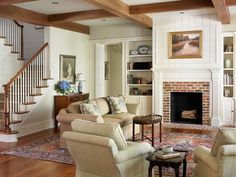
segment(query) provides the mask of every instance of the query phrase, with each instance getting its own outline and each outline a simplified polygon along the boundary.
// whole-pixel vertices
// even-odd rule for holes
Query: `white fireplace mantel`
[[[154,112],[158,114],[163,114],[163,82],[210,82],[210,113],[211,125],[215,126],[219,126],[221,124],[220,113],[220,107],[221,85],[221,77],[220,73],[222,69],[219,65],[185,64],[184,65],[178,64],[165,64],[161,65],[157,65],[152,68],[153,74],[153,85],[154,93],[153,104]]]

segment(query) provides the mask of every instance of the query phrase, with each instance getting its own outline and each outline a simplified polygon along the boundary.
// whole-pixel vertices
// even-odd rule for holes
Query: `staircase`
[[[48,87],[47,85],[47,81],[50,80],[49,75],[49,62],[47,59],[47,52],[48,44],[46,43],[36,52],[28,62],[24,64],[22,68],[19,69],[4,86],[4,93],[0,93],[0,133],[5,134],[16,134],[19,132],[13,129],[18,127],[29,117],[29,113],[32,108],[37,102],[39,97],[43,95],[42,90]],[[16,37],[16,34],[19,29],[12,25],[13,23],[9,20],[0,18],[0,36],[5,39],[5,43],[7,43],[7,46],[12,47],[12,53],[19,54],[18,60],[22,60],[23,58],[22,41],[17,39],[22,39],[22,37]],[[19,25],[18,23],[14,21],[14,24]],[[23,31],[18,34],[22,35]],[[18,124],[18,126],[14,125]]]

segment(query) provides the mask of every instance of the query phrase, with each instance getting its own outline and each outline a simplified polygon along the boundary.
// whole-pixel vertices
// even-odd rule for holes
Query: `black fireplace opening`
[[[176,123],[183,123],[198,124],[202,124],[202,93],[194,92],[172,92],[171,95],[171,122]]]

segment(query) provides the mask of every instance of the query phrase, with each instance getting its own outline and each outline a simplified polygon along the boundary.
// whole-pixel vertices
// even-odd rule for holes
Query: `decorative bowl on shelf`
[[[129,53],[129,55],[138,55],[138,51],[136,50],[130,50]]]
[[[140,55],[144,55],[148,54],[149,46],[147,45],[140,45],[138,48],[138,52]]]

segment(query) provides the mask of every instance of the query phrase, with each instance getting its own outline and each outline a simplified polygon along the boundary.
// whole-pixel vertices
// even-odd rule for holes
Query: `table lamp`
[[[78,88],[77,86],[78,90],[78,93],[82,93],[82,82],[86,80],[85,79],[83,73],[78,73],[76,77],[76,79],[78,82]]]

